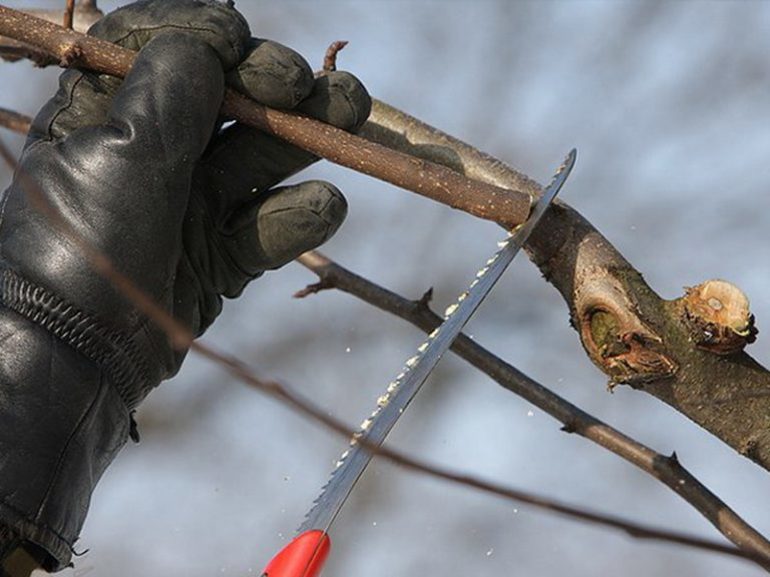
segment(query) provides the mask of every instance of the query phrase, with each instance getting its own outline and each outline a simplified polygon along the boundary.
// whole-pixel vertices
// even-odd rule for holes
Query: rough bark
[[[36,17],[58,24],[64,24],[65,27],[84,32],[94,23],[103,16],[103,12],[98,9],[94,0],[80,0],[74,7],[72,0],[67,0],[65,9],[52,9],[48,10],[32,9],[25,11]],[[6,60],[13,61],[25,58],[29,59],[41,66],[58,63],[50,54],[8,37],[0,36],[0,56]]]
[[[722,284],[717,297],[705,289],[718,283],[712,280],[690,290],[681,298],[670,301],[662,299],[603,235],[575,210],[557,200],[525,247],[529,256],[568,304],[573,323],[590,358],[609,378],[611,385],[626,384],[656,396],[764,468],[770,470],[770,373],[741,349],[757,335],[745,296],[734,285]],[[542,186],[496,159],[461,142],[382,102],[376,102],[371,118],[360,134],[392,147],[449,166],[471,178],[539,195]],[[706,291],[701,307],[693,307],[693,295]]]

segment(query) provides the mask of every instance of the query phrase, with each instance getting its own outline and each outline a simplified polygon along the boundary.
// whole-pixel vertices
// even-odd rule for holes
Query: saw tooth
[[[303,518],[303,524],[315,511],[317,507],[326,494],[329,487],[333,482],[336,476],[338,471],[346,461],[351,452],[352,448],[358,443],[354,438],[350,443],[348,449],[345,450],[336,462],[334,468],[325,484],[324,484],[319,493],[313,501],[311,506]]]
[[[376,406],[370,417],[361,422],[361,429],[353,435],[346,450],[335,463],[335,467],[300,527],[300,531],[310,529],[327,530],[371,459],[371,451],[365,450],[359,441],[364,438],[378,447],[419,389],[440,357],[451,345],[452,339],[457,335],[526,240],[565,181],[574,163],[576,154],[573,150],[551,183],[543,192],[543,196],[535,203],[529,219],[508,233],[508,238],[497,243],[501,249],[489,258],[470,283],[469,288],[458,297],[457,302],[446,309],[445,314],[447,318],[454,314],[449,323],[441,325],[430,333],[427,341],[418,346],[417,353],[406,361],[406,365],[393,381],[388,384],[387,391],[377,399]],[[473,294],[473,289],[480,284],[479,294]],[[439,336],[442,330],[452,334]],[[514,237],[516,229],[522,233]],[[423,359],[428,361],[423,365],[419,362]]]

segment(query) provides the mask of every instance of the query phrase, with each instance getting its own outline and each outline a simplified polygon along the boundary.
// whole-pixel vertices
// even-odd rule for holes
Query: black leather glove
[[[126,80],[69,70],[62,75],[58,92],[35,118],[20,167],[71,225],[147,293],[199,336],[221,311],[221,296],[236,297],[250,280],[330,238],[346,214],[346,201],[333,186],[318,181],[274,190],[273,185],[316,160],[313,156],[236,123],[220,131],[219,111],[226,79],[269,106],[297,109],[352,131],[367,118],[371,102],[362,85],[348,73],[331,73],[316,80],[302,57],[276,43],[251,39],[247,23],[229,4],[208,0],[150,0],[130,5],[103,18],[89,33],[141,52]],[[165,335],[91,268],[83,254],[32,206],[19,175],[4,196],[0,218],[0,554],[16,538],[50,571],[68,565],[96,483],[132,431],[130,413],[154,386],[177,372],[185,352],[174,350]]]

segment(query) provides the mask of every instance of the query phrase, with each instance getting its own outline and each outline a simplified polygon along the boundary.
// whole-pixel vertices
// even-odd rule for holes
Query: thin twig
[[[339,40],[331,43],[325,53],[322,70],[325,72],[334,71],[337,69],[337,57],[339,52],[347,46],[348,41]]]
[[[224,115],[268,133],[335,163],[369,175],[481,218],[496,221],[509,229],[525,221],[529,214],[531,199],[528,194],[472,180],[444,166],[392,150],[311,118],[294,113],[274,110],[261,105],[231,89],[226,90],[222,111]],[[84,68],[94,71],[121,77],[128,73],[135,57],[135,52],[94,37],[87,36],[9,8],[0,6],[0,34],[13,38],[41,49],[55,57],[63,66]]]
[[[38,67],[45,67],[56,63],[56,60],[46,52],[24,44],[7,40],[2,44],[0,44],[0,58],[9,62],[13,62],[24,59],[29,60]]]
[[[32,120],[31,118],[23,114],[4,108],[0,108],[0,126],[21,134],[26,134],[29,130]]]
[[[73,29],[73,18],[75,6],[75,0],[66,0],[66,6],[64,14],[63,23],[64,28]]]
[[[462,333],[452,345],[452,351],[489,376],[505,388],[530,402],[562,423],[564,431],[581,435],[612,452],[661,481],[697,510],[721,533],[739,547],[770,558],[770,542],[738,515],[681,465],[675,454],[668,457],[656,452],[575,406],[493,354]],[[320,282],[309,286],[294,295],[299,298],[330,288],[335,288],[352,295],[380,309],[400,317],[430,334],[443,320],[429,309],[430,291],[417,300],[409,300],[370,281],[348,270],[317,251],[311,251],[299,257],[298,262],[317,275]]]
[[[212,347],[193,340],[192,333],[164,310],[128,278],[117,270],[107,255],[103,254],[62,217],[61,213],[47,200],[32,176],[23,171],[4,143],[0,140],[0,155],[15,172],[15,177],[34,207],[48,218],[49,222],[81,250],[97,273],[109,280],[120,293],[165,332],[176,347],[190,349],[218,364],[239,380],[284,402],[297,411],[346,438],[350,438],[356,433],[352,429],[291,389],[274,381],[260,379],[241,361],[233,356],[217,351]],[[403,468],[469,487],[519,503],[524,503],[582,521],[619,529],[636,538],[664,541],[750,560],[763,566],[770,566],[770,558],[752,551],[745,551],[722,543],[626,521],[613,516],[600,514],[532,494],[425,463],[400,452],[368,442],[365,438],[358,438],[358,443],[371,452]]]

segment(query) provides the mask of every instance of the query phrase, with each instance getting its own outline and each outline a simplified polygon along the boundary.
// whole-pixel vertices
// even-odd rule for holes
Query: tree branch
[[[511,392],[518,395],[561,422],[563,431],[581,435],[622,458],[661,481],[699,512],[721,533],[739,547],[770,557],[770,542],[739,516],[681,465],[675,454],[667,457],[634,440],[570,403],[490,352],[463,333],[453,343],[451,350]],[[301,298],[321,290],[334,288],[352,295],[380,309],[406,320],[428,334],[442,323],[442,318],[429,309],[429,297],[410,300],[379,286],[339,265],[317,251],[311,251],[299,257],[298,262],[317,275],[320,281],[296,293],[295,297]]]
[[[94,0],[81,0],[76,4],[71,0],[67,0],[65,10],[51,10],[31,9],[24,12],[39,18],[58,24],[64,23],[64,27],[84,32],[94,23],[103,16],[103,12],[98,9]],[[0,35],[0,58],[10,61],[14,61],[25,58],[34,61],[39,67],[57,63],[56,59],[49,54],[13,39]]]
[[[610,378],[611,384],[623,383],[653,395],[688,417],[765,469],[770,469],[770,373],[741,350],[756,334],[746,298],[737,287],[721,281],[709,281],[691,289],[681,298],[669,302],[657,295],[624,257],[578,212],[558,200],[532,235],[525,248],[548,282],[555,286],[569,306],[572,321],[591,360]],[[539,196],[541,185],[502,162],[382,102],[376,101],[370,119],[359,134],[365,137],[410,154],[441,163],[475,179]]]
[[[26,134],[29,130],[31,123],[31,118],[27,116],[11,110],[0,107],[0,126],[4,127],[12,131],[22,134]]]
[[[73,20],[75,5],[75,0],[66,0],[66,6],[64,15],[63,20],[63,24],[64,28],[73,29]]]
[[[294,113],[274,110],[260,105],[231,89],[227,89],[223,103],[222,114],[273,135],[333,162],[380,179],[478,217],[495,221],[511,228],[525,221],[530,211],[531,197],[525,193],[471,180],[441,165],[389,149],[308,117]],[[83,68],[102,73],[123,77],[130,69],[136,53],[132,51],[99,39],[81,34],[0,5],[0,34],[28,44],[55,57],[62,66]]]

